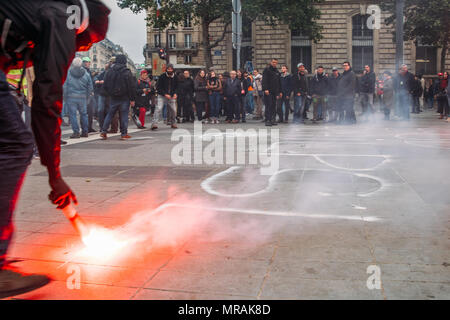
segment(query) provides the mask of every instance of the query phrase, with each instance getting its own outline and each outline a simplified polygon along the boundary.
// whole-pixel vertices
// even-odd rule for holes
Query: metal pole
[[[404,22],[404,0],[396,0],[396,70],[395,72],[397,73],[400,67],[403,63],[403,50]]]
[[[233,46],[236,50],[236,66],[239,70],[241,62],[240,59],[241,45],[242,23],[241,4],[241,0],[232,0],[232,4],[233,10],[232,18]]]

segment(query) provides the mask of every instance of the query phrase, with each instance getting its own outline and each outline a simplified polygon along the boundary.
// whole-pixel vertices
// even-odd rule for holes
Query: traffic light
[[[166,52],[164,48],[160,48],[159,51],[159,56],[160,58],[165,60],[166,58]]]

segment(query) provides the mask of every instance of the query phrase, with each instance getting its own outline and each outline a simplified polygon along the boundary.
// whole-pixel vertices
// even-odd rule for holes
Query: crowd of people
[[[439,73],[437,81],[409,73],[407,65],[402,65],[397,74],[386,71],[377,76],[369,65],[365,66],[363,75],[356,75],[348,61],[342,63],[342,72],[334,66],[329,75],[321,65],[312,73],[308,71],[303,63],[299,63],[295,72],[291,74],[285,64],[278,70],[278,60],[273,58],[261,74],[257,69],[251,71],[237,70],[217,74],[213,68],[207,71],[201,70],[193,77],[188,69],[175,72],[173,65],[168,64],[165,72],[155,79],[144,69],[137,80],[126,66],[126,57],[120,54],[108,64],[103,72],[97,74],[90,72],[90,58],[75,58],[69,71],[64,88],[64,99],[63,116],[68,114],[73,131],[71,138],[87,137],[89,133],[97,131],[93,128],[93,120],[97,119],[101,137],[107,140],[107,133],[117,133],[120,125],[121,139],[125,140],[130,138],[127,132],[130,106],[138,128],[145,129],[146,115],[151,114],[151,130],[157,130],[161,121],[172,128],[177,128],[177,124],[198,121],[211,124],[228,123],[244,123],[249,119],[263,121],[267,127],[290,122],[297,124],[303,124],[310,120],[313,125],[322,122],[341,124],[356,124],[355,104],[360,103],[360,121],[370,121],[376,112],[383,112],[385,120],[397,119],[408,120],[411,113],[419,113],[428,108],[433,108],[436,100],[440,119],[448,120],[450,92],[447,72]],[[76,118],[78,112],[82,131]]]

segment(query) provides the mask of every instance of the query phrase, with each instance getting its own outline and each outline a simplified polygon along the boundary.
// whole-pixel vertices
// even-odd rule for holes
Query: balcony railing
[[[199,50],[199,45],[198,43],[190,42],[189,43],[185,42],[179,42],[181,43],[169,44],[169,50],[170,52],[179,51],[195,51],[195,52]],[[152,53],[152,52],[156,52],[161,48],[166,48],[166,44],[161,42],[160,46],[158,46],[154,44],[146,44],[144,47],[144,51]]]

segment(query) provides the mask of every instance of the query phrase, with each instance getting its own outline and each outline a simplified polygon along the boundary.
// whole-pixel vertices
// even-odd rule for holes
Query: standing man
[[[64,89],[64,102],[69,112],[69,117],[72,127],[73,133],[70,139],[75,139],[80,138],[80,130],[77,118],[77,111],[79,112],[82,131],[81,132],[81,137],[88,137],[88,122],[87,103],[93,91],[93,86],[91,77],[87,71],[82,66],[82,60],[78,57],[73,60],[72,66],[69,70],[68,75],[63,87]]]
[[[183,109],[183,123],[190,122],[194,122],[195,118],[192,106],[194,99],[194,82],[190,74],[189,70],[185,70],[183,73],[183,80],[178,83],[178,88],[180,105],[177,107]]]
[[[407,65],[403,64],[401,67],[399,72],[395,80],[395,84],[396,96],[398,105],[399,115],[405,120],[410,120],[410,108],[412,99],[411,94],[414,80],[414,76],[408,71]]]
[[[159,129],[157,125],[160,120],[162,110],[164,105],[167,105],[167,124],[173,128],[177,128],[175,121],[176,113],[177,90],[178,80],[174,72],[174,68],[172,64],[167,64],[166,72],[161,75],[158,80],[156,86],[158,96],[156,109],[153,118],[153,122],[151,128],[153,130]]]
[[[96,111],[96,102],[94,96],[94,92],[92,92],[90,96],[88,98],[87,104],[88,124],[88,132],[91,133],[97,132],[97,131],[93,129],[92,124],[93,126],[93,121],[94,115]],[[91,78],[91,81],[94,82],[94,78],[91,70],[90,69],[91,61],[89,57],[84,57],[82,60],[83,67],[88,73]]]
[[[262,120],[263,118],[262,114],[263,106],[263,99],[262,80],[262,76],[256,68],[253,72],[253,93],[254,101],[256,105],[255,115],[253,119],[256,120]]]
[[[72,4],[82,7],[80,1],[28,0],[17,0],[13,1],[2,1],[0,8],[0,25],[10,25],[10,29],[3,29],[2,51],[0,51],[0,230],[0,299],[28,292],[47,284],[51,280],[45,275],[26,275],[9,266],[6,260],[6,255],[14,233],[13,214],[18,197],[33,150],[33,135],[26,127],[21,118],[17,107],[7,85],[5,74],[11,69],[34,65],[35,79],[33,84],[32,119],[32,126],[41,162],[48,169],[50,189],[49,199],[60,209],[67,207],[71,202],[77,203],[75,195],[63,179],[60,170],[61,116],[63,88],[68,69],[76,51],[88,50],[92,43],[103,40],[107,32],[109,11],[100,0],[85,0],[82,13],[84,23],[78,28],[68,28],[67,23],[69,16],[67,12],[68,6]]]
[[[106,91],[110,97],[110,108],[103,125],[101,135],[100,135],[103,140],[107,140],[107,131],[116,112],[119,111],[120,122],[121,140],[126,140],[132,138],[128,134],[128,117],[130,105],[134,108],[136,96],[136,80],[126,65],[127,59],[125,55],[116,55],[115,64],[105,73],[104,86]]]
[[[384,73],[383,90],[382,101],[383,99],[384,115],[385,115],[384,120],[390,120],[390,116],[395,104],[394,89],[394,82],[392,78],[392,75],[390,71],[385,71]]]
[[[326,99],[328,92],[328,78],[325,76],[323,66],[319,66],[315,74],[311,80],[310,85],[310,90],[313,101],[313,112],[314,116],[312,122],[316,124],[319,120],[319,116],[321,115],[326,118],[327,111],[326,104],[327,103]]]
[[[339,80],[338,85],[338,99],[342,107],[341,113],[339,117],[340,119],[340,123],[352,124],[356,124],[356,117],[354,109],[354,103],[356,88],[356,76],[351,67],[350,62],[346,61],[343,64],[344,71]]]
[[[266,126],[278,125],[274,120],[276,108],[277,100],[281,98],[281,92],[280,73],[277,68],[278,60],[275,58],[273,58],[270,63],[265,69],[263,73],[262,85],[264,93],[265,113],[265,122]]]
[[[292,75],[288,73],[288,69],[286,65],[283,65],[281,69],[280,83],[281,87],[281,98],[277,102],[277,111],[279,118],[279,123],[288,122],[290,109],[290,99],[293,88],[292,79]],[[284,105],[284,115],[283,112],[283,103]]]
[[[375,88],[376,78],[375,73],[371,69],[369,65],[366,65],[363,75],[360,80],[359,90],[361,102],[363,116],[366,121],[370,120],[368,116],[374,113],[373,106],[373,100]]]
[[[334,122],[338,120],[338,115],[342,112],[340,111],[341,107],[341,106],[338,102],[338,84],[340,80],[340,74],[337,68],[333,66],[331,75],[328,79],[328,104],[329,122]]]
[[[297,67],[298,67],[298,71],[293,78],[294,105],[294,123],[304,123],[304,119],[303,115],[305,111],[305,107],[307,98],[309,93],[309,83],[305,67],[303,63],[299,63]]]
[[[227,112],[226,123],[232,123],[230,122],[236,123],[238,122],[239,110],[239,106],[240,102],[239,101],[241,93],[242,88],[241,87],[241,83],[239,79],[237,79],[237,73],[233,69],[230,73],[230,78],[226,79],[224,87],[224,98],[227,105]]]

